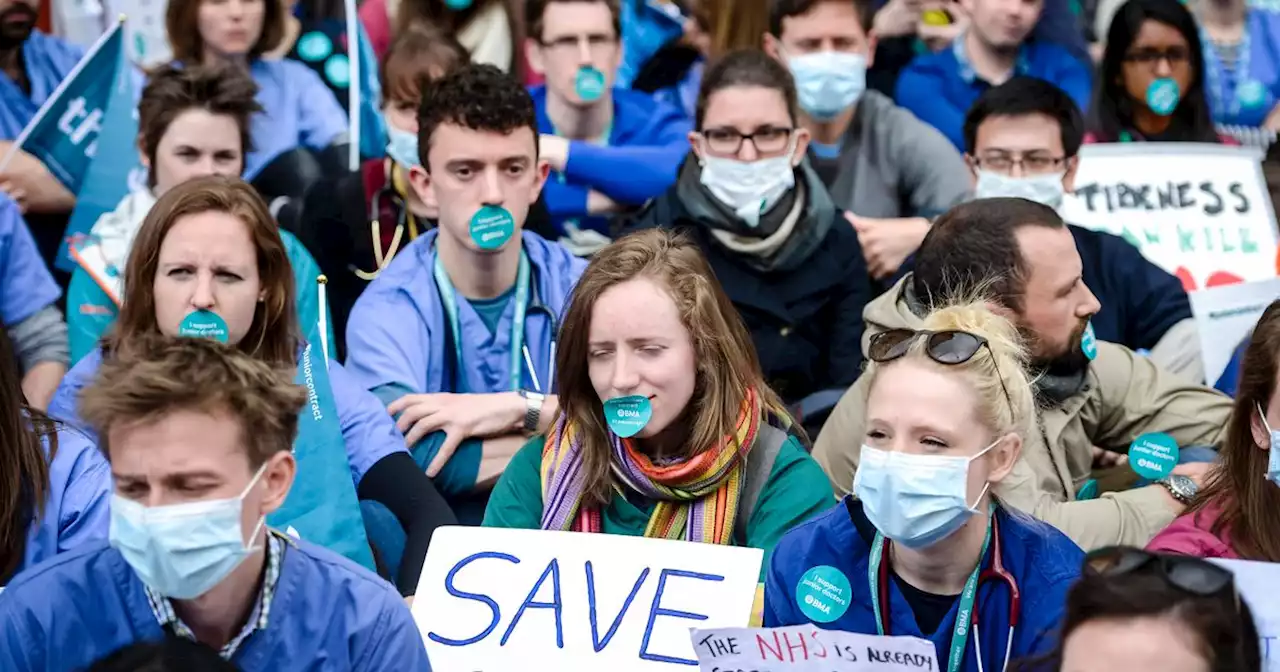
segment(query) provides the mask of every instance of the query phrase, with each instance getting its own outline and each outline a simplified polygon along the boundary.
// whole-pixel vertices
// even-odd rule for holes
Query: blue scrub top
[[[5,195],[0,194],[0,321],[6,326],[16,325],[58,300],[61,292],[40,255],[31,233],[16,204]]]
[[[67,76],[84,54],[83,48],[34,30],[23,46],[23,56],[27,77],[31,87],[31,96],[26,95],[5,73],[0,72],[0,140],[14,140],[31,120],[61,82]]]
[[[28,531],[20,572],[56,555],[107,540],[109,516],[109,500],[112,489],[110,468],[94,443],[83,433],[61,424],[57,432],[57,449],[49,465],[50,484],[44,509],[39,519],[34,521]],[[46,439],[44,447],[48,458],[49,443]]]
[[[298,147],[321,150],[344,138],[349,129],[347,115],[329,89],[316,73],[304,64],[293,60],[259,60],[250,65],[250,74],[259,88],[256,99],[264,111],[251,116],[250,132],[253,148],[245,158],[244,180],[250,181],[278,155]]]
[[[813,623],[819,628],[875,635],[877,630],[868,570],[870,549],[876,531],[862,512],[861,504],[852,499],[854,516],[847,507],[847,501],[790,532],[776,545],[766,576],[763,626],[772,627]],[[1069,587],[1079,575],[1085,553],[1056,528],[1022,514],[997,507],[1003,564],[1018,585],[1021,593],[1021,615],[1014,636],[1011,660],[1048,653],[1056,643],[1055,633],[1062,616]],[[978,588],[977,604],[979,627],[985,670],[998,670],[1005,655],[1010,615],[1010,593],[1001,581],[986,581]],[[847,609],[829,622],[813,622],[801,607],[805,594],[801,581],[808,571],[826,565],[848,581]],[[933,641],[945,670],[958,609],[959,598],[932,636],[922,633],[895,579],[889,577],[889,620],[885,634],[914,636]],[[979,670],[971,632],[961,668],[966,672]],[[983,569],[991,567],[993,547],[982,560]]]
[[[1218,124],[1251,128],[1260,127],[1280,99],[1280,11],[1266,6],[1251,6],[1247,12],[1245,33],[1235,69],[1227,71],[1212,42],[1201,29],[1201,38],[1205,60],[1205,88],[1214,122]]]
[[[395,256],[390,265],[364,290],[351,311],[347,331],[347,370],[361,386],[374,391],[391,385],[410,393],[455,392],[446,387],[446,363],[457,356],[454,352],[445,352],[449,328],[434,277],[436,229],[425,233]],[[459,299],[458,306],[462,354],[466,392],[491,393],[511,391],[511,341],[515,304],[509,301],[492,333],[466,299]],[[564,312],[567,301],[587,263],[562,247],[530,232],[522,232],[522,243],[532,268],[531,279],[539,299],[558,319]],[[553,325],[547,314],[529,309],[526,315],[524,337],[541,387],[547,386]],[[522,388],[535,389],[526,366],[522,363]]]
[[[351,374],[335,361],[329,361],[329,376],[334,402],[337,409],[353,483],[357,489],[365,473],[380,460],[396,452],[407,452],[403,437],[379,400],[353,380]],[[96,348],[72,367],[58,387],[49,407],[49,414],[80,429],[96,439],[92,429],[79,417],[75,404],[82,389],[92,381],[102,360],[101,348]]]
[[[349,670],[355,672],[430,672],[423,641],[407,607],[392,585],[352,562],[322,548],[288,538],[266,628],[249,636],[230,661],[247,672],[286,670]],[[164,635],[137,576],[116,549],[100,545],[63,555],[15,579],[0,596],[0,669],[9,672],[82,669],[102,656],[138,641],[160,640]]]

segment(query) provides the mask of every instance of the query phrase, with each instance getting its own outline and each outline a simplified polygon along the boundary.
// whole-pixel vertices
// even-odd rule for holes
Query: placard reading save
[[[1123,143],[1084,146],[1081,150],[1074,195],[1066,198],[1062,214],[1069,223],[1120,235],[1138,247],[1149,260],[1178,276],[1188,290],[1259,280],[1276,276],[1277,233],[1274,214],[1260,167],[1261,154],[1255,149],[1196,143]]]
[[[748,625],[763,555],[760,550],[610,535],[449,526],[436,531],[418,584],[413,611],[434,668],[443,672],[504,672],[508,670],[694,670],[698,663],[688,634],[693,627],[740,627]]]
[[[735,628],[695,629],[691,636],[703,672],[938,672],[935,646],[929,640],[907,636],[880,636],[823,630],[810,625],[773,628]]]
[[[1262,668],[1263,672],[1280,672],[1280,605],[1275,598],[1277,585],[1280,580],[1280,564],[1249,561],[1213,559],[1216,563],[1233,571],[1237,589],[1249,606],[1259,635]]]

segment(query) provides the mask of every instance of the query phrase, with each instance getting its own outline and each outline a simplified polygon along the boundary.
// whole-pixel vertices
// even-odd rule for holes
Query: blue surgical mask
[[[384,118],[388,136],[387,155],[400,165],[406,168],[412,168],[420,165],[417,134],[400,129],[391,124],[389,119]]]
[[[796,83],[800,107],[812,118],[822,121],[828,120],[854,105],[866,90],[867,59],[859,54],[846,52],[824,51],[815,53],[800,55],[788,59],[788,64]]]
[[[972,457],[912,454],[886,451],[863,445],[854,483],[854,493],[862,503],[868,520],[886,537],[909,548],[918,549],[928,547],[956,532],[978,510],[974,508],[991,486],[987,483],[972,506],[967,500],[968,469],[971,462],[993,449],[997,440]]]
[[[261,477],[266,467],[265,462],[245,490],[236,498],[151,507],[113,494],[110,506],[109,539],[143,583],[161,595],[172,599],[189,600],[204,594],[217,585],[249,556],[261,549],[246,545],[241,524],[243,499]],[[249,539],[255,539],[264,523],[265,518],[259,520]]]
[[[1065,172],[1059,172],[1032,176],[1014,177],[979,169],[974,198],[1016,197],[1036,202],[1057,210],[1061,208],[1065,195],[1063,183]]]
[[[1266,418],[1266,414],[1259,403],[1257,407],[1260,417],[1269,434],[1269,460],[1266,478],[1274,484],[1280,487],[1280,431],[1272,430],[1269,425]]]
[[[783,155],[749,162],[739,161],[735,159],[711,156],[704,151],[700,160],[701,168],[700,181],[715,198],[730,209],[751,228],[757,227],[761,215],[771,209],[795,185],[794,168],[791,161],[796,147],[794,140]]]

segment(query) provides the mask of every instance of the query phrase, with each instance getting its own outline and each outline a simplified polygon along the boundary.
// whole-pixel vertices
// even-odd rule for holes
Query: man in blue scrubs
[[[264,527],[264,518],[283,504],[297,473],[291,448],[307,393],[293,382],[293,371],[278,370],[211,339],[158,339],[139,346],[138,358],[119,357],[104,363],[95,382],[81,397],[81,413],[97,432],[112,468],[115,490],[110,507],[110,543],[65,553],[20,575],[0,595],[0,669],[10,672],[79,669],[126,644],[176,635],[202,642],[244,670],[335,669],[375,672],[430,671],[423,642],[406,605],[391,585],[346,558]]]
[[[675,107],[659,103],[645,93],[612,87],[623,55],[619,40],[619,8],[617,0],[527,0],[525,7],[529,38],[529,64],[534,71],[545,76],[546,84],[533,89],[542,154],[554,172],[547,185],[546,201],[563,242],[576,254],[587,255],[608,243],[608,215],[642,205],[665,192],[675,181],[677,168],[687,153],[691,120]]]
[[[347,370],[388,405],[416,459],[451,503],[466,495],[488,492],[528,434],[543,432],[558,408],[554,392],[555,331],[569,295],[586,264],[558,245],[521,229],[548,176],[548,164],[540,159],[534,103],[525,89],[492,65],[473,65],[458,70],[424,87],[419,115],[418,148],[420,163],[409,172],[412,187],[425,204],[439,212],[438,229],[424,233],[400,252],[362,294],[352,309],[347,328]],[[459,520],[478,522],[483,511],[458,511]]]

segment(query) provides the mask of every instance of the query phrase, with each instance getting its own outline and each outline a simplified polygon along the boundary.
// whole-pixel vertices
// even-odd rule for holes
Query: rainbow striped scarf
[[[620,482],[657,503],[643,536],[727,545],[731,544],[747,454],[754,443],[762,415],[759,399],[754,390],[747,390],[734,435],[725,437],[719,445],[685,461],[655,464],[636,449],[633,441],[610,434],[613,455],[612,470]],[[597,508],[582,506],[585,476],[582,471],[581,440],[576,427],[567,423],[563,414],[543,445],[542,478],[544,502],[541,529],[592,532],[602,532],[601,512]]]

